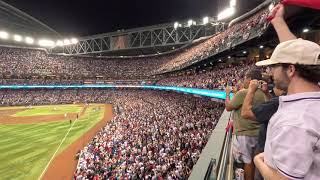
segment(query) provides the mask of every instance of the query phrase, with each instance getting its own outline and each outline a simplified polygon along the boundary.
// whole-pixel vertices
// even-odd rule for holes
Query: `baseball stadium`
[[[151,2],[123,2],[81,1],[77,2],[0,0],[0,180],[135,180],[139,179],[154,180],[261,180],[265,179],[272,180],[315,180],[320,179],[320,45],[320,4],[318,0],[253,0],[249,2],[244,0],[175,1]]]

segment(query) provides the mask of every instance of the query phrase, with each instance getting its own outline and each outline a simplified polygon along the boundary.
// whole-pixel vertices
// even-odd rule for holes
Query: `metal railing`
[[[229,123],[228,128],[228,130],[227,130],[225,139],[223,149],[219,166],[219,170],[217,176],[217,180],[225,180],[227,176],[227,171],[229,162],[229,158],[231,153],[232,135],[232,129]],[[229,122],[230,124],[230,121]]]
[[[216,161],[217,160],[212,158],[207,169],[207,170],[204,180],[208,180],[212,179],[211,176],[212,178],[212,173],[216,171],[217,166]]]

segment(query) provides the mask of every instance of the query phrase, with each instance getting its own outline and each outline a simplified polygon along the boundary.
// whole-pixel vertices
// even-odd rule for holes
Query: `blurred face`
[[[287,91],[289,86],[290,80],[289,76],[288,76],[286,68],[285,68],[279,64],[275,65],[270,66],[271,73],[274,81],[275,87],[280,90]]]

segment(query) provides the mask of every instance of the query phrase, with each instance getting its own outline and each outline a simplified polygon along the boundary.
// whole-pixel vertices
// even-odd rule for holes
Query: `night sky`
[[[193,18],[201,18],[205,16],[216,16],[219,10],[220,9],[227,6],[230,0],[134,0],[119,0],[115,1],[111,0],[4,0],[4,1],[36,18],[51,27],[64,36],[84,36],[115,31],[121,29],[126,29],[172,22]],[[254,7],[263,0],[238,0],[239,9],[241,9],[241,12],[246,11],[246,9]]]

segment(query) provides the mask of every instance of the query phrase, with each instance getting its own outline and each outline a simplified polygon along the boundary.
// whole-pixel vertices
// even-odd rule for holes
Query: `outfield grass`
[[[15,115],[11,115],[14,117],[31,116],[52,115],[55,115],[69,113],[78,113],[81,111],[82,107],[77,105],[58,105],[56,106],[36,106],[31,108],[33,109],[29,109],[16,113]]]
[[[32,124],[10,125],[0,125],[0,132],[1,136],[0,143],[0,179],[10,179],[37,180],[46,165],[64,137],[70,127],[69,121],[60,121],[58,122]],[[66,140],[63,144],[59,152],[63,151],[69,145],[84,134],[87,131],[92,128],[95,124],[101,120],[104,114],[104,106],[102,105],[90,105],[84,115],[75,123]],[[98,112],[93,112],[93,107],[102,106],[101,110]]]

